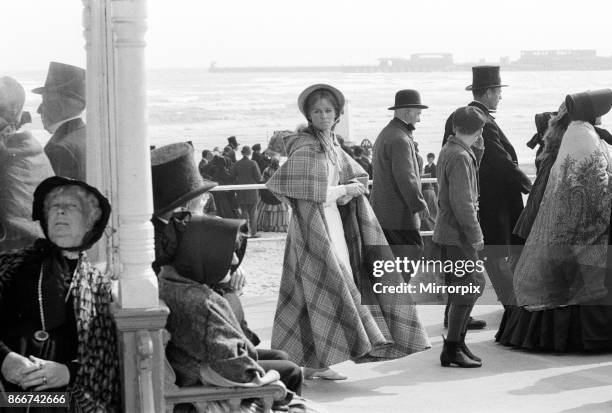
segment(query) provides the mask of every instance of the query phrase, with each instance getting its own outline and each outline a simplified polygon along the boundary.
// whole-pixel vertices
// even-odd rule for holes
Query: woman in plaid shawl
[[[344,97],[340,91],[330,85],[318,84],[306,88],[298,98],[299,109],[308,121],[308,126],[297,133],[283,138],[289,159],[266,184],[269,190],[292,207],[292,217],[287,236],[282,278],[272,337],[272,347],[286,351],[294,362],[305,367],[306,378],[317,377],[334,380],[347,379],[344,375],[331,370],[329,366],[351,359],[357,363],[397,358],[429,348],[428,338],[408,297],[362,297],[371,276],[372,260],[393,258],[377,220],[365,197],[367,174],[354,160],[341,149],[333,131],[344,108]]]
[[[31,247],[0,254],[0,382],[6,391],[67,391],[70,396],[68,412],[114,412],[120,409],[119,375],[115,328],[110,312],[111,293],[110,279],[89,263],[84,252],[101,238],[110,214],[110,206],[107,200],[99,191],[83,182],[57,176],[45,180],[35,189],[32,218],[40,223],[46,238],[36,240]]]

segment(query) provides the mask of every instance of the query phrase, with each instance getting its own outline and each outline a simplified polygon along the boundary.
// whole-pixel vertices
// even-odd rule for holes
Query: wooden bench
[[[166,413],[173,413],[175,406],[184,402],[192,404],[198,413],[204,413],[208,404],[214,401],[228,401],[232,413],[240,411],[240,406],[243,400],[248,399],[260,399],[264,413],[271,413],[271,409],[274,401],[279,401],[284,399],[286,395],[286,387],[279,381],[260,387],[251,388],[235,387],[215,387],[201,386],[179,387],[175,384],[176,380],[175,372],[166,357],[164,355],[164,400],[166,408]],[[171,335],[164,330],[164,348],[167,344]]]

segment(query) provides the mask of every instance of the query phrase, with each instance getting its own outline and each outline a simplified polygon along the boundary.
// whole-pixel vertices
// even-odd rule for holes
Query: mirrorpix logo
[[[484,272],[484,260],[430,260],[423,257],[419,260],[412,260],[405,257],[396,257],[395,260],[378,260],[373,262],[372,276],[379,281],[372,284],[374,294],[458,294],[463,295],[470,294],[480,294],[482,286],[470,283],[458,285],[450,285],[438,284],[432,281],[421,282],[414,284],[404,283],[402,277],[393,279],[402,281],[394,283],[390,280],[381,279],[387,275],[400,273],[408,275],[412,278],[417,274],[435,274],[452,274],[456,277],[461,278],[473,272]]]

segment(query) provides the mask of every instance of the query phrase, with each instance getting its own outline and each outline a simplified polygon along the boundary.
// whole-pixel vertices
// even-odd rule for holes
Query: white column
[[[85,47],[87,54],[86,79],[86,92],[87,108],[86,112],[87,138],[87,182],[99,189],[111,202],[112,207],[116,207],[112,189],[110,145],[110,131],[113,119],[110,115],[113,90],[112,83],[113,72],[107,69],[112,66],[112,41],[109,36],[110,31],[107,22],[107,0],[82,0],[84,6],[83,13],[83,31],[86,42]],[[89,252],[90,258],[100,264],[104,263],[108,271],[117,275],[115,254],[112,253],[112,245],[118,243],[113,229],[117,228],[116,214],[112,214],[109,223],[110,230]]]
[[[119,282],[119,303],[122,308],[155,308],[159,306],[157,278],[151,268],[151,263],[154,259],[153,228],[150,220],[153,209],[149,144],[147,132],[145,62],[146,0],[112,0],[111,17],[114,40],[115,74],[115,110],[116,128],[112,145],[116,149],[117,185],[118,212],[119,250],[119,258],[122,266]]]

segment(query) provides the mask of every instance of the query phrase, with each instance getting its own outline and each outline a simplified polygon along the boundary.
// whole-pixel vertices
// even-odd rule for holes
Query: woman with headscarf
[[[257,225],[258,229],[265,232],[287,232],[289,216],[288,206],[283,203],[268,190],[260,190],[260,201],[258,207],[259,215]],[[266,182],[273,176],[280,166],[278,157],[272,157],[270,164],[263,172],[263,181]]]
[[[31,220],[32,195],[37,185],[46,178],[54,175],[51,165],[40,144],[29,131],[18,131],[23,124],[29,122],[29,114],[22,111],[25,100],[25,92],[23,88],[15,79],[8,77],[1,77],[0,83],[0,252],[29,246],[34,240],[42,235],[39,225]]]
[[[293,362],[306,367],[304,376],[336,380],[347,379],[344,375],[329,369],[331,365],[348,360],[363,362],[397,358],[429,348],[429,341],[408,295],[398,298],[396,294],[371,296],[371,264],[376,260],[394,259],[381,228],[365,196],[367,173],[340,147],[333,130],[343,112],[345,98],[339,90],[330,85],[316,84],[305,89],[298,97],[298,108],[308,121],[307,126],[284,138],[288,159],[265,185],[270,191],[290,204],[293,211],[286,242],[282,277],[272,336],[272,347],[286,351]],[[401,277],[397,274],[385,274],[385,280],[389,281]]]
[[[607,147],[595,126],[603,115],[612,108],[612,89],[567,95],[565,105],[569,119],[565,119],[563,107],[550,124],[550,130],[547,134],[537,182],[532,197],[541,197],[540,203],[532,200],[530,209],[516,227],[520,235],[528,237],[514,272],[514,291],[517,306],[508,306],[496,337],[500,343],[532,350],[581,351],[612,349],[612,296],[609,291],[612,286],[612,278],[609,270],[610,218],[612,210],[612,166]]]
[[[85,253],[102,235],[110,215],[110,206],[106,198],[96,189],[83,182],[61,177],[52,177],[43,181],[34,192],[33,219],[40,222],[45,238],[36,240],[31,247],[0,254],[0,348],[1,382],[7,392],[24,391],[67,391],[70,395],[70,411],[101,412],[114,412],[120,409],[120,378],[115,327],[110,313],[111,293],[110,279],[89,262]]]
[[[167,328],[171,335],[166,354],[177,375],[177,384],[183,386],[201,383],[222,386],[238,386],[263,384],[264,371],[277,370],[281,376],[276,378],[284,382],[288,389],[300,395],[302,376],[300,368],[287,360],[287,355],[280,351],[255,348],[261,340],[248,328],[243,308],[231,280],[234,273],[241,270],[240,265],[246,249],[246,236],[239,230],[246,225],[245,221],[193,215],[181,221],[173,220],[166,230],[169,241],[164,250],[166,265],[162,266],[159,276],[160,284],[160,296],[170,308],[171,312],[167,322]]]

